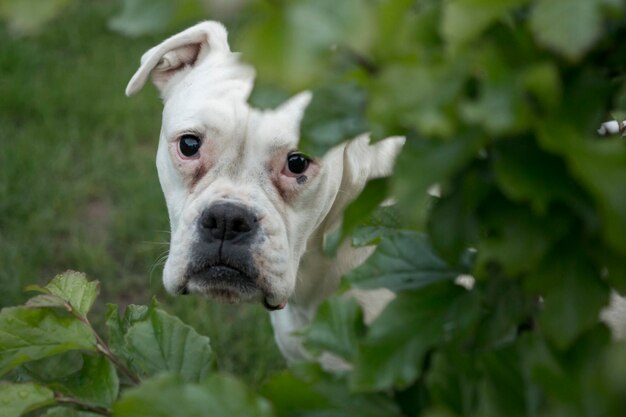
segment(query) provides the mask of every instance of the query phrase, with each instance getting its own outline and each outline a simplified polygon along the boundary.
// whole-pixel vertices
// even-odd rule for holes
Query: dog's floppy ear
[[[167,39],[160,44],[147,51],[141,58],[141,65],[131,79],[126,89],[126,95],[131,96],[141,89],[150,75],[152,75],[153,81],[161,93],[174,74],[186,67],[195,65],[210,54],[221,54],[226,55],[231,53],[227,38],[227,32],[222,24],[214,21],[205,21],[187,29]]]
[[[353,201],[363,190],[368,180],[388,176],[392,173],[396,157],[400,152],[405,142],[405,138],[398,136],[390,137],[370,145],[369,134],[364,134],[343,145],[343,152],[338,149],[330,152],[323,160],[323,164],[329,167],[331,176],[341,178],[338,192],[330,210],[324,221],[324,232],[335,230],[341,220],[343,212],[349,203]]]

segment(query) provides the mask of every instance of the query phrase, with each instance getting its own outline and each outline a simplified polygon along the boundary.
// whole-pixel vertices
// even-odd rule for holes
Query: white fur
[[[261,277],[258,283],[269,304],[275,306],[287,303],[286,308],[270,313],[277,342],[286,359],[297,360],[307,356],[295,332],[310,322],[318,305],[336,289],[343,274],[363,261],[371,252],[371,248],[353,248],[348,244],[341,245],[337,257],[329,258],[322,249],[325,236],[339,226],[344,209],[362,191],[368,179],[390,175],[395,158],[404,143],[404,137],[392,137],[370,146],[368,135],[362,135],[329,151],[303,185],[296,185],[276,172],[284,165],[287,152],[297,148],[300,122],[311,97],[309,92],[300,93],[273,111],[262,111],[249,107],[247,100],[253,86],[254,70],[238,61],[238,56],[230,51],[224,26],[215,22],[203,22],[167,39],[144,54],[139,68],[129,83],[126,91],[129,96],[140,90],[150,74],[165,103],[157,159],[159,177],[167,204],[172,232],[169,256],[163,273],[164,287],[175,294],[185,282],[185,269],[189,261],[190,251],[196,242],[194,230],[201,211],[216,201],[234,202],[253,208],[259,216],[263,239],[255,248],[253,256]],[[183,162],[177,154],[177,138],[191,131],[204,137],[199,160]],[[386,290],[370,293],[358,292],[354,295],[366,308],[366,316],[369,320],[391,296]],[[195,183],[194,176],[203,165],[207,172]],[[287,199],[279,192],[286,189],[293,191]],[[202,288],[191,286],[191,292],[203,292]],[[245,296],[227,301],[247,301]]]

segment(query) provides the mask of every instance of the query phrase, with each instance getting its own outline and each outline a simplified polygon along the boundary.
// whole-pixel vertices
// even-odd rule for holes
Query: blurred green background
[[[194,2],[185,13],[184,1],[178,9],[184,11],[169,25],[160,25],[153,35],[132,36],[113,30],[132,9],[133,1],[21,2],[0,2],[0,15],[6,18],[0,29],[0,307],[18,304],[26,298],[23,289],[27,284],[47,281],[56,274],[68,269],[86,272],[89,278],[100,280],[103,295],[99,298],[123,306],[131,303],[146,304],[155,293],[164,307],[211,338],[220,369],[242,375],[252,383],[258,383],[271,370],[284,368],[284,363],[275,346],[267,313],[257,305],[217,305],[198,298],[175,299],[162,292],[161,272],[169,238],[169,225],[154,163],[160,125],[161,102],[151,85],[131,100],[124,95],[125,86],[136,69],[142,53],[176,30],[203,19],[211,11]],[[156,10],[168,14],[167,2],[153,2]],[[100,305],[94,317],[101,317],[104,305]],[[56,3],[48,14],[43,9]]]

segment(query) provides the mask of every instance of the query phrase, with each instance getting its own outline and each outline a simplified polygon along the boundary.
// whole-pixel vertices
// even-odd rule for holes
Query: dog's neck
[[[276,341],[285,358],[290,362],[311,358],[302,344],[302,339],[299,333],[313,320],[318,306],[333,293],[337,290],[342,276],[350,270],[359,265],[372,253],[373,247],[354,248],[347,240],[340,246],[335,257],[326,255],[323,250],[323,236],[313,236],[300,263],[295,291],[284,310],[272,312],[270,316],[274,331]]]

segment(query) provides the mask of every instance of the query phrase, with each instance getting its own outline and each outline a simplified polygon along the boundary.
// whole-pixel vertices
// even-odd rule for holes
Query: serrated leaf
[[[414,381],[421,373],[422,362],[427,351],[436,345],[445,337],[450,338],[457,332],[462,331],[478,317],[478,298],[472,293],[452,283],[447,282],[430,285],[419,290],[400,293],[371,325],[359,351],[352,375],[352,386],[358,391],[368,391],[385,389],[393,387],[405,388]]]
[[[74,317],[63,315],[57,311],[49,309],[35,309],[24,307],[13,307],[3,309],[0,313],[0,376],[20,364],[29,361],[39,359],[72,350],[95,350],[96,341],[91,329]]]
[[[533,10],[530,21],[530,26],[538,41],[571,59],[580,58],[591,46],[601,33],[601,1],[595,0],[539,0]]]
[[[108,332],[108,344],[113,353],[125,359],[129,359],[129,355],[126,346],[125,335],[130,327],[136,323],[147,320],[150,310],[149,306],[141,305],[128,305],[125,310],[124,315],[121,319],[118,312],[118,306],[113,304],[107,304],[106,325]]]
[[[144,321],[136,322],[129,327],[124,337],[127,349],[133,361],[133,366],[141,370],[143,374],[152,375],[160,372],[167,371],[177,374],[185,381],[194,382],[202,380],[210,371],[213,358],[208,337],[199,335],[192,327],[184,323],[179,319],[159,309],[152,308]]]
[[[314,320],[307,329],[305,338],[307,346],[333,353],[347,360],[352,360],[356,353],[357,349],[357,342],[359,337],[364,334],[365,328],[363,320],[363,314],[357,301],[352,298],[347,299],[339,297],[332,297],[319,306]]]
[[[119,380],[115,366],[103,355],[91,355],[85,354],[83,357],[83,366],[80,371],[62,379],[59,384],[52,385],[59,391],[70,397],[75,398],[92,405],[109,408],[117,398],[119,390]]]
[[[58,296],[53,294],[40,294],[28,300],[25,304],[26,307],[38,308],[47,307],[58,307],[67,308],[69,311],[69,306],[65,300]]]
[[[18,417],[29,412],[48,405],[54,404],[54,396],[52,391],[45,387],[32,383],[9,383],[0,381],[0,414],[3,417]]]
[[[180,377],[173,375],[163,375],[147,381],[140,386],[126,391],[122,397],[113,407],[113,417],[167,417],[176,416],[195,417],[218,416],[256,417],[268,417],[273,415],[270,404],[265,400],[255,395],[240,382],[231,377],[213,375],[200,384],[185,383]]]
[[[55,295],[70,303],[77,313],[81,316],[86,316],[93,305],[99,292],[99,283],[96,281],[88,281],[84,273],[69,271],[65,272],[65,273],[58,275],[49,282],[45,287],[51,295]]]
[[[399,231],[398,233],[382,241],[372,256],[363,264],[347,274],[347,279],[356,287],[365,289],[386,288],[396,291],[419,288],[437,281],[452,280],[463,272],[458,269],[452,268],[437,256],[432,249],[425,235],[407,231]]]
[[[505,13],[516,7],[523,5],[530,0],[454,0],[446,3],[442,22],[442,34],[447,41],[454,45],[458,45],[467,43],[475,38],[485,30],[489,26],[498,19],[503,17]]]

